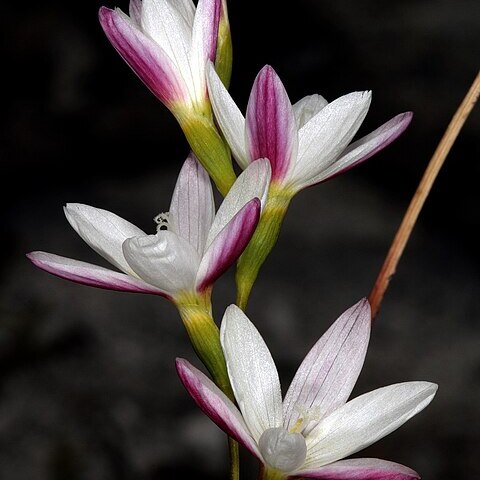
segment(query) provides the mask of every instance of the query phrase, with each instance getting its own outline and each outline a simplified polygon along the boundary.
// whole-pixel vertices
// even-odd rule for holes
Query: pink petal
[[[27,254],[27,258],[37,267],[59,277],[81,284],[105,289],[128,292],[141,293],[147,293],[159,295],[170,298],[167,293],[140,280],[122,273],[111,270],[98,266],[49,253],[37,251]]]
[[[377,153],[385,148],[398,138],[406,129],[412,120],[413,112],[406,112],[396,116],[366,136],[352,143],[330,167],[326,169],[319,175],[306,182],[301,188],[317,184],[335,177],[362,163]]]
[[[317,410],[324,417],[345,403],[350,395],[356,382],[363,365],[369,341],[371,317],[369,304],[366,298],[362,300],[342,314],[323,336],[319,339],[302,362],[289,388],[284,400],[285,426],[288,430],[293,427],[301,415],[301,411]],[[312,425],[305,424],[303,433],[307,434],[317,422]]]
[[[154,94],[169,108],[178,102],[184,103],[188,101],[188,91],[177,69],[168,56],[157,43],[141,32],[131,19],[118,9],[112,10],[101,6],[99,13],[99,20],[109,40],[125,61]]]
[[[210,179],[208,174],[195,157],[192,152],[184,163],[177,180],[172,199],[169,212],[169,230],[175,233],[190,243],[196,250],[200,256],[203,255],[208,234],[215,215],[215,209],[213,193]]]
[[[255,230],[260,216],[261,204],[259,198],[254,198],[245,205],[220,232],[211,243],[201,261],[196,280],[197,290],[202,291],[209,286],[222,274],[227,270],[230,265],[238,259],[250,240]]]
[[[268,158],[272,164],[272,180],[283,180],[296,159],[298,144],[297,124],[291,103],[280,79],[272,67],[266,65],[257,76],[249,99],[246,116],[246,136],[251,159]]]
[[[183,384],[196,403],[206,415],[224,431],[250,451],[254,455],[261,460],[261,456],[256,445],[250,434],[242,416],[237,408],[227,396],[205,375],[199,370],[194,367],[185,359],[177,359],[176,364],[177,372]]]
[[[300,477],[314,478],[325,480],[407,480],[420,479],[419,474],[413,470],[400,464],[383,460],[371,458],[359,458],[339,461],[317,469],[305,470],[295,473]]]

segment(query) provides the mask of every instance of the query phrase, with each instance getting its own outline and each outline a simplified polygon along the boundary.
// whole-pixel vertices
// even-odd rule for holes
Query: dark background
[[[4,35],[1,142],[3,212],[2,217],[0,351],[0,478],[7,480],[151,480],[186,474],[196,478],[227,478],[225,438],[194,406],[175,375],[173,359],[182,355],[198,365],[174,307],[164,299],[98,290],[68,283],[33,268],[23,255],[30,250],[44,250],[104,265],[104,261],[86,246],[65,221],[61,207],[68,202],[82,202],[113,211],[148,231],[154,232],[153,216],[168,209],[175,178],[189,149],[173,117],[134,76],[107,41],[97,22],[98,1],[64,2],[49,0],[31,5],[15,1],[1,6],[1,29]],[[271,1],[231,0],[229,4],[235,59],[231,93],[243,111],[255,76],[264,63],[272,64],[284,82],[293,102],[307,94],[320,93],[330,100],[354,90],[373,90],[372,106],[359,134],[366,134],[397,113],[414,110],[412,125],[398,141],[363,165],[323,185],[303,191],[293,201],[278,244],[265,265],[253,292],[248,313],[264,336],[279,366],[284,389],[310,346],[340,313],[369,292],[407,204],[440,138],[478,70],[480,31],[480,4],[474,0],[385,2],[378,0],[299,0],[283,4]],[[404,427],[357,456],[374,456],[407,464],[431,480],[479,478],[480,418],[480,290],[478,242],[479,115],[477,107],[468,121],[437,180],[386,297],[372,335],[368,357],[354,395],[395,382],[426,379],[441,385],[433,403]],[[217,283],[213,296],[218,320],[235,296],[231,271]],[[255,464],[246,455],[245,478],[254,478]],[[117,5],[127,11],[126,0]]]

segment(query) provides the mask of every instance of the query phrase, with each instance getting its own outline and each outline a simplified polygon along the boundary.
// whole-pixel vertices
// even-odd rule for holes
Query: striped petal
[[[245,119],[222,82],[218,76],[212,63],[209,63],[207,69],[207,82],[210,99],[215,115],[217,121],[237,163],[242,169],[246,169],[251,160],[246,149],[245,128]]]
[[[184,163],[180,172],[173,194],[169,212],[168,229],[184,239],[197,251],[200,256],[204,253],[207,236],[213,221],[215,213],[215,207],[212,186],[208,174],[195,157],[192,152]]]
[[[290,178],[293,184],[298,188],[323,171],[337,158],[350,142],[362,123],[368,111],[371,99],[371,92],[355,92],[339,98],[327,105],[315,116],[300,129],[299,136],[298,160]]]
[[[81,204],[74,204],[72,203],[65,206],[64,210],[66,217],[70,224],[85,242],[98,253],[115,266],[126,273],[134,274],[123,254],[122,245],[125,240],[131,237],[145,235],[145,233],[134,225],[118,216],[108,211]]]
[[[204,374],[193,366],[187,361],[183,359],[176,359],[176,365],[177,371],[182,382],[188,392],[205,414],[225,432],[240,443],[259,459],[262,459],[257,447],[250,434],[243,418],[237,408],[225,394]]]
[[[145,281],[167,292],[173,296],[177,293],[186,290],[193,290],[194,282],[199,263],[199,256],[192,246],[184,239],[169,231],[161,230],[155,235],[151,235],[131,238],[125,241],[123,245],[124,256],[134,272]]]
[[[196,290],[201,291],[206,289],[236,261],[243,251],[249,242],[255,230],[260,216],[261,207],[259,198],[254,198],[247,203],[227,224],[212,241],[202,259],[199,267],[196,282]]]
[[[413,470],[405,466],[393,462],[372,458],[359,458],[339,461],[317,469],[307,470],[302,470],[295,473],[300,477],[314,478],[322,480],[409,480],[420,479],[419,474]]]
[[[328,104],[327,100],[323,96],[316,94],[304,97],[293,105],[293,109],[297,124],[298,130],[302,127],[307,123],[322,109]]]
[[[282,404],[280,384],[276,367],[269,351],[263,339],[255,327],[243,312],[235,305],[230,305],[226,310],[222,322],[220,334],[228,370],[229,376],[236,399],[245,421],[254,439],[258,443],[260,437],[265,430],[282,426]]]
[[[217,212],[214,221],[208,234],[207,245],[211,244],[220,232],[243,207],[247,203],[254,198],[260,199],[262,208],[265,203],[270,183],[271,171],[270,162],[266,159],[260,159],[251,163],[239,176],[224,199]]]
[[[302,420],[302,412],[317,411],[319,416],[310,425],[306,419],[302,433],[305,435],[318,423],[319,417],[324,418],[346,402],[352,391],[363,365],[369,341],[371,317],[369,304],[367,300],[363,299],[340,316],[337,320],[312,348],[300,366],[289,388],[284,400],[285,426],[288,429],[292,428],[298,420]]]
[[[308,452],[304,470],[311,470],[341,459],[367,447],[397,429],[413,416],[418,413],[430,403],[438,389],[437,385],[427,382],[407,382],[392,385],[378,389],[360,396],[342,406],[320,422],[310,433],[306,438]]]
[[[352,168],[365,161],[387,146],[395,140],[403,133],[410,123],[413,115],[410,111],[396,116],[374,131],[350,145],[333,164],[318,175],[301,184],[301,188],[303,188],[322,182],[347,171]]]
[[[182,10],[178,9],[177,5],[181,3],[174,0],[142,0],[141,23],[144,32],[154,40],[165,52],[179,70],[192,96],[193,96],[193,76],[190,68],[189,55],[192,38],[192,26],[185,17]]]
[[[185,83],[176,66],[162,48],[151,38],[140,30],[133,21],[119,9],[111,10],[103,6],[99,12],[99,19],[102,27],[109,40],[125,61],[152,92],[158,98],[168,107],[172,108],[176,103],[189,103],[189,94]]]
[[[199,101],[205,99],[207,95],[206,76],[206,71],[207,61],[215,61],[219,25],[221,8],[221,0],[199,0],[193,25],[191,55],[191,65],[193,77],[195,84],[196,97]]]
[[[27,256],[32,263],[41,269],[59,277],[65,279],[81,284],[106,289],[126,292],[155,294],[170,298],[167,293],[134,277],[98,266],[49,253],[36,251],[38,252],[30,252]]]
[[[269,158],[272,168],[272,180],[283,180],[292,166],[296,159],[298,143],[297,125],[293,109],[285,89],[280,79],[272,67],[267,65],[259,72],[254,83],[247,107],[246,120],[246,132],[247,146],[251,159]]]

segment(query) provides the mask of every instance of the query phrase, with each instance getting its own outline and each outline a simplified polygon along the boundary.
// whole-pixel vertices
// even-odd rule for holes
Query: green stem
[[[192,150],[200,162],[209,174],[218,189],[223,196],[226,195],[236,179],[236,175],[233,169],[230,150],[215,125],[212,116],[208,114],[192,113],[184,117],[178,117],[179,123]]]
[[[211,374],[214,381],[222,391],[227,395],[229,399],[235,402],[235,398],[231,387],[224,356],[220,341],[219,329],[214,320],[212,314],[210,298],[210,291],[203,296],[186,294],[176,299],[176,304],[179,312],[188,334],[193,347],[197,355]],[[228,439],[230,459],[230,476],[231,480],[239,480],[239,447],[236,441],[229,437]]]
[[[255,232],[246,248],[237,262],[236,280],[237,288],[237,304],[242,310],[246,309],[251,290],[255,282],[261,267],[272,250],[277,241],[284,218],[291,200],[292,196],[289,192],[283,189],[278,189],[273,186],[270,189],[267,200]]]

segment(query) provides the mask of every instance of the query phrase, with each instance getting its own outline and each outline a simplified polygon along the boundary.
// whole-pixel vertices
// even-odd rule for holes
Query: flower
[[[409,382],[395,384],[372,391],[347,402],[363,365],[369,340],[371,319],[368,301],[363,299],[344,313],[315,344],[300,366],[282,402],[278,373],[270,353],[258,331],[241,310],[233,304],[227,308],[221,325],[221,340],[230,379],[238,408],[201,372],[183,359],[177,359],[177,370],[184,385],[197,404],[218,426],[243,445],[263,463],[264,478],[310,477],[328,480],[337,479],[388,479],[403,480],[419,478],[417,473],[402,465],[377,459],[342,459],[366,447],[395,430],[429,404],[436,392],[437,385],[427,382]]]
[[[237,303],[242,309],[246,308],[250,293],[262,265],[275,244],[291,199],[302,189],[329,179],[364,161],[396,139],[410,123],[412,112],[398,115],[366,136],[348,146],[366,116],[371,100],[371,92],[355,92],[345,95],[330,103],[318,94],[303,98],[293,106],[280,79],[272,67],[267,65],[257,75],[249,99],[245,119],[210,63],[207,72],[207,80],[211,103],[219,125],[237,163],[244,169],[257,158],[268,158],[272,168],[272,178],[267,201],[254,236],[239,261],[236,274],[237,290]]]
[[[148,235],[129,222],[108,211],[81,204],[68,204],[64,209],[68,221],[76,231],[93,249],[121,271],[119,272],[87,263],[44,252],[33,252],[26,255],[38,267],[60,277],[82,284],[114,290],[155,294],[177,301],[184,295],[198,295],[208,290],[216,279],[236,260],[247,244],[257,224],[260,212],[261,202],[265,196],[270,177],[270,168],[266,159],[252,163],[252,168],[244,171],[232,188],[215,215],[214,199],[209,176],[192,154],[186,160],[179,175],[173,195],[168,216],[163,215],[156,234]]]
[[[129,17],[117,7],[113,10],[101,6],[99,13],[99,20],[109,40],[132,69],[159,99],[170,109],[196,109],[203,111],[208,100],[205,73],[207,60],[215,60],[218,30],[221,8],[221,0],[199,0],[197,9],[191,0],[130,0]]]
[[[231,43],[226,0],[199,0],[196,8],[191,0],[130,0],[129,16],[117,8],[111,9],[102,6],[99,11],[99,20],[108,39],[126,62],[152,92],[176,117],[194,153],[212,178],[220,192],[225,196],[236,178],[228,148],[221,137],[214,122],[206,84],[206,66],[208,61],[215,61],[225,82],[229,81],[231,70]]]
[[[282,82],[272,67],[267,64],[257,75],[249,99],[245,119],[218,77],[213,66],[209,64],[207,77],[211,103],[220,127],[239,166],[244,169],[256,158],[269,158],[272,168],[272,187],[288,192],[290,196],[307,187],[322,182],[339,174],[364,161],[391,143],[406,129],[412,118],[412,112],[399,114],[366,136],[349,144],[363,122],[370,105],[371,92],[355,92],[342,96],[329,104],[321,95],[307,96],[292,106]]]

